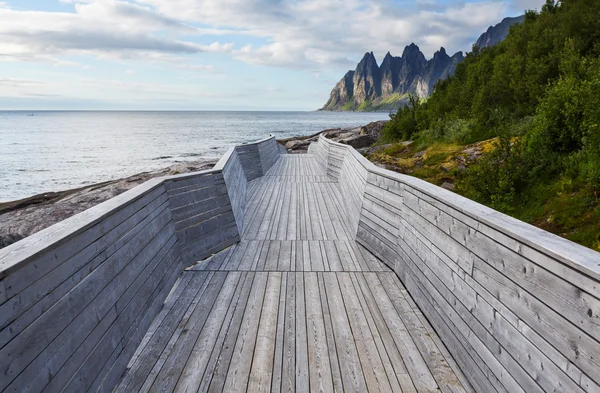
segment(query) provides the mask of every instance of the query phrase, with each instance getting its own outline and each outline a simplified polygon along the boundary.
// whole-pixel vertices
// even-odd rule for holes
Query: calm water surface
[[[257,139],[273,134],[278,138],[309,134],[328,128],[357,126],[388,118],[387,113],[274,112],[78,112],[56,111],[27,112],[17,111],[0,111],[0,201],[14,200],[49,191],[56,191],[123,177],[140,172],[161,168],[178,162],[220,157],[230,146]]]

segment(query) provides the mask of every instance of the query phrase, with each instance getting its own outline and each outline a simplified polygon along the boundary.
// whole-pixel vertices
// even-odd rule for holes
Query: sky
[[[349,70],[354,68],[365,52],[373,51],[379,63],[388,50],[392,55],[400,56],[405,46],[414,41],[429,59],[442,45],[450,55],[458,51],[467,52],[480,34],[506,17],[521,15],[527,9],[540,9],[545,0],[495,0],[481,1],[459,0],[260,0],[0,0],[0,109],[59,110],[316,110],[325,103],[333,86]]]

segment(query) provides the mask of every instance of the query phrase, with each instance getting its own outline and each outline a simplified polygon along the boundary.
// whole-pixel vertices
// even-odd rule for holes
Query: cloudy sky
[[[467,52],[478,35],[505,17],[522,14],[524,9],[539,9],[545,0],[492,0],[486,1],[454,0],[50,0],[0,0],[0,109],[153,109],[212,110],[312,110],[322,106],[329,96],[329,91],[348,69],[353,69],[365,51],[373,51],[379,62],[388,50],[395,55],[400,55],[405,45],[415,42],[428,58],[443,45],[450,54],[460,50]]]

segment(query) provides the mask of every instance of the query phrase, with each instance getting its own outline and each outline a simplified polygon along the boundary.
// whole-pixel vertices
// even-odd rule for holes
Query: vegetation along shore
[[[558,3],[548,1],[541,12],[527,12],[523,23],[512,26],[506,39],[497,45],[480,50],[476,46],[456,68],[454,75],[438,83],[430,96],[425,101],[412,97],[408,105],[398,111],[384,129],[379,144],[388,144],[385,148],[370,156],[371,161],[452,189],[458,193],[522,220],[596,250],[600,250],[600,2],[593,0],[566,0]]]

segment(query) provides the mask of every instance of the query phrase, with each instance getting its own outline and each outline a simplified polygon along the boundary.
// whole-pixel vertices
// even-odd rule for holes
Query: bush
[[[529,182],[529,164],[524,152],[523,144],[518,140],[513,141],[507,136],[501,136],[496,144],[495,149],[481,158],[478,162],[469,168],[459,187],[467,196],[486,204],[497,210],[505,212],[511,212],[519,202],[519,195]]]
[[[470,138],[475,124],[474,120],[470,119],[456,119],[458,120],[448,121],[444,137],[444,140],[451,143],[457,143],[461,144],[467,142]]]
[[[392,142],[400,140],[410,140],[414,134],[418,132],[419,128],[417,119],[420,111],[421,104],[419,98],[409,94],[409,100],[407,105],[398,109],[396,113],[390,115],[390,121],[387,123],[382,132],[382,139],[386,142]]]

